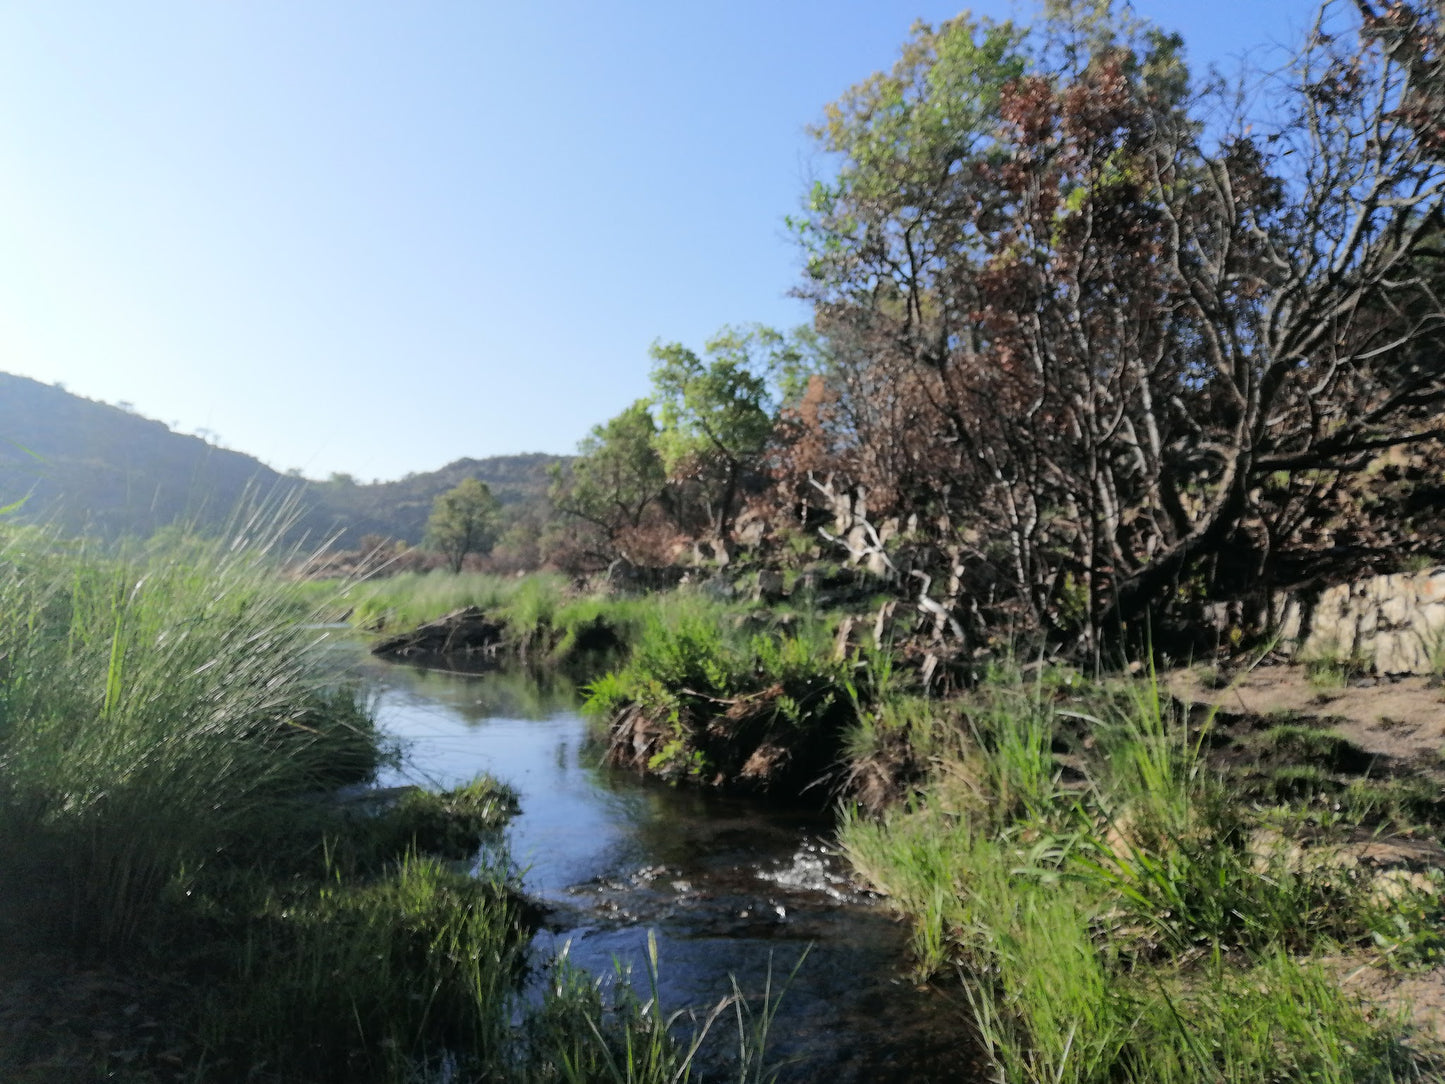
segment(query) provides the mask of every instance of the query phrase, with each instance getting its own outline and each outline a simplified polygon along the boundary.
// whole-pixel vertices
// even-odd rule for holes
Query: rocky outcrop
[[[412,658],[457,655],[495,657],[504,649],[506,628],[502,623],[489,617],[479,608],[471,606],[453,612],[410,631],[377,642],[371,647],[372,654],[394,658]]]
[[[1360,581],[1335,585],[1313,595],[1295,594],[1280,597],[1277,605],[1280,646],[1300,660],[1325,659],[1349,660],[1381,674],[1433,673],[1445,666],[1445,565],[1418,572],[1376,576]]]
[[[686,577],[688,570],[680,565],[662,566],[638,565],[624,558],[619,558],[611,563],[603,576],[603,583],[610,591],[643,593],[673,588]]]
[[[756,586],[753,593],[754,601],[769,604],[774,604],[782,601],[787,596],[785,580],[782,572],[776,570],[764,569],[758,573]]]

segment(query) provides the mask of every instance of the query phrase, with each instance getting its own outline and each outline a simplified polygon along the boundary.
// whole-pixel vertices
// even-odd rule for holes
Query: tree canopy
[[[499,506],[488,485],[475,478],[466,478],[452,489],[438,496],[427,524],[426,546],[444,555],[453,574],[460,572],[467,555],[473,553],[486,554],[496,538]]]
[[[663,500],[667,482],[667,471],[657,447],[657,429],[647,400],[638,400],[613,419],[594,427],[578,446],[578,458],[555,474],[550,494],[555,508],[584,522],[599,536],[584,543],[583,548],[608,561],[615,556],[630,556],[634,538]]]
[[[1288,69],[1233,86],[1192,77],[1180,41],[1102,0],[1048,0],[1035,26],[961,16],[935,27],[918,23],[892,69],[869,76],[828,107],[813,134],[831,164],[792,223],[807,262],[799,294],[814,303],[814,327],[788,336],[762,327],[725,328],[699,350],[675,341],[653,345],[652,396],[592,432],[556,504],[593,529],[594,548],[619,554],[622,537],[705,541],[726,561],[743,508],[772,519],[775,539],[804,524],[893,577],[966,653],[1004,627],[1085,649],[1150,618],[1256,589],[1306,548],[1339,548],[1361,537],[1401,539],[1400,517],[1367,492],[1382,455],[1445,457],[1445,64],[1439,4],[1359,0],[1330,6]]]
[[[1112,17],[1108,3],[1057,3],[1035,31],[963,17],[934,28],[919,24],[893,70],[863,81],[829,109],[815,136],[839,164],[835,181],[817,184],[797,228],[808,257],[808,295],[833,360],[827,409],[814,413],[828,452],[816,465],[869,492],[872,514],[911,515],[930,526],[933,551],[960,591],[999,603],[1032,626],[1088,636],[1139,616],[1200,573],[1258,575],[1330,479],[1364,467],[1373,452],[1440,437],[1445,386],[1438,242],[1445,171],[1428,137],[1441,95],[1421,80],[1438,62],[1438,23],[1428,9],[1399,4],[1360,22],[1352,35],[1315,33],[1299,58],[1280,118],[1271,127],[1228,119],[1230,101],[1192,87],[1175,38]]]

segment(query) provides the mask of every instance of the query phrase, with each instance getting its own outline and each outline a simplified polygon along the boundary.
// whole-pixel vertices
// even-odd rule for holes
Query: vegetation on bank
[[[176,537],[120,555],[102,555],[38,532],[9,528],[0,533],[0,899],[0,1072],[8,1080],[248,1081],[577,1080],[685,1080],[693,1053],[650,999],[600,987],[559,962],[556,980],[536,1003],[523,1003],[519,990],[533,918],[497,845],[472,869],[480,841],[496,833],[516,806],[507,788],[485,778],[448,793],[356,791],[392,756],[356,692],[338,681],[326,634],[303,620],[308,610],[261,547]]]
[[[829,565],[820,576],[835,584],[831,592],[805,585],[804,578],[794,574],[791,594],[760,597],[757,572],[717,577],[695,569],[696,580],[671,591],[645,591],[626,585],[616,589],[601,576],[579,582],[548,571],[514,578],[484,573],[405,573],[339,585],[334,581],[301,581],[296,588],[323,608],[323,614],[372,634],[390,634],[415,628],[461,610],[475,608],[504,627],[505,657],[533,664],[560,666],[587,680],[622,662],[646,638],[665,639],[670,629],[680,623],[712,626],[721,638],[744,645],[753,632],[776,628],[820,646],[849,607],[863,608],[874,602],[881,585],[871,577]]]
[[[840,737],[851,715],[843,686],[845,666],[834,658],[828,624],[821,619],[795,620],[760,629],[746,620],[728,624],[690,598],[650,614],[623,666],[592,683],[588,708],[608,721],[609,759],[666,778],[795,794],[828,775],[840,747]]]
[[[1383,859],[1364,845],[1439,836],[1445,813],[1430,767],[1377,760],[1310,718],[1235,718],[1176,702],[1148,672],[1091,677],[1058,662],[1022,667],[1005,655],[979,659],[970,686],[947,696],[931,694],[899,646],[838,633],[875,603],[864,585],[842,606],[822,606],[796,582],[794,596],[765,605],[722,583],[646,595],[570,594],[559,581],[474,581],[472,598],[505,613],[510,602],[551,598],[550,622],[573,607],[632,616],[626,652],[590,684],[590,700],[614,762],[673,781],[840,802],[840,848],[855,870],[915,924],[913,965],[921,979],[962,981],[969,1009],[960,1026],[978,1027],[1001,1078],[1022,1081],[1395,1081],[1431,1079],[1445,1069],[1440,1052],[1395,1009],[1371,1003],[1345,980],[1362,969],[1401,975],[1445,960],[1445,865],[1415,853]],[[436,577],[437,585],[469,586],[467,578]]]
[[[1357,845],[1443,827],[1435,778],[1409,765],[1380,764],[1303,720],[1228,720],[1174,703],[1149,676],[1106,682],[1093,675],[1111,651],[1199,633],[1206,607],[1257,602],[1320,554],[1438,557],[1441,458],[1445,34],[1431,4],[1364,2],[1309,38],[1283,82],[1272,120],[1247,123],[1227,94],[1192,82],[1180,41],[1102,3],[1059,0],[1032,29],[965,17],[916,30],[894,69],[857,85],[828,110],[816,138],[837,163],[796,222],[816,324],[800,334],[728,328],[697,351],[675,343],[654,346],[653,395],[596,429],[550,490],[560,520],[518,519],[512,550],[560,567],[726,571],[666,596],[577,594],[559,577],[399,576],[350,585],[338,610],[366,629],[406,627],[470,604],[501,620],[517,657],[604,671],[591,688],[615,760],[670,779],[839,798],[848,860],[914,922],[919,974],[957,972],[999,1077],[1013,1081],[1385,1081],[1438,1078],[1445,1068],[1404,1021],[1350,993],[1357,971],[1436,965],[1442,949],[1441,861],[1372,866]],[[685,1075],[686,1059],[651,1002],[604,995],[562,965],[523,1042],[508,1024],[527,914],[499,869],[463,879],[422,850],[460,851],[506,804],[491,786],[361,816],[322,796],[373,771],[381,752],[352,696],[317,679],[291,599],[242,551],[214,547],[101,561],[12,534],[0,566],[0,797],[10,936],[37,931],[47,952],[178,971],[187,989],[207,988],[185,1039],[222,1080],[258,1050],[275,1076],[382,1080],[428,1073],[450,1055],[472,1074],[543,1079]],[[801,568],[831,556],[877,575],[851,597],[823,599]],[[1010,668],[1007,648],[1093,665]],[[740,566],[758,582],[759,606],[735,601]],[[876,610],[876,634],[860,645],[852,626]],[[1222,629],[1234,643],[1267,629]]]
[[[1331,740],[1326,730],[1303,727],[1255,737],[1255,720],[1227,722],[1176,704],[1148,676],[1099,684],[1048,671],[1033,679],[990,683],[937,719],[936,760],[914,798],[879,818],[845,816],[840,844],[854,866],[914,920],[917,967],[923,975],[958,969],[992,1060],[1010,1081],[1387,1081],[1435,1078],[1443,1066],[1427,1037],[1412,1033],[1403,1018],[1350,992],[1342,979],[1367,965],[1405,968],[1438,963],[1442,946],[1442,874],[1375,868],[1357,858],[1359,839],[1387,837],[1419,827],[1383,798],[1399,786],[1355,765],[1352,800],[1274,786],[1305,765],[1329,780],[1337,767],[1312,753]],[[1268,780],[1243,778],[1262,762],[1252,753],[1229,769],[1241,743],[1277,751],[1295,741],[1295,731],[1311,735],[1310,746],[1279,757]]]

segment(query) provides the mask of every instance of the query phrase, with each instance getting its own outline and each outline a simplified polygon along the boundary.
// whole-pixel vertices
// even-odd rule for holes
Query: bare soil
[[[1265,718],[1289,716],[1326,722],[1333,731],[1371,755],[1407,763],[1419,770],[1435,772],[1445,770],[1445,689],[1438,678],[1415,676],[1356,679],[1339,688],[1314,683],[1305,667],[1294,665],[1262,666],[1230,676],[1220,688],[1212,687],[1209,671],[1197,668],[1176,671],[1164,677],[1170,692],[1185,703],[1216,705],[1221,711]]]
[[[1232,674],[1197,668],[1176,671],[1162,677],[1167,689],[1183,703],[1216,707],[1221,718],[1312,724],[1349,742],[1372,759],[1371,775],[1409,775],[1432,781],[1445,798],[1445,689],[1437,677],[1356,678],[1339,685],[1314,679],[1303,665],[1266,665]],[[1344,987],[1385,1012],[1407,1014],[1421,1041],[1445,1044],[1445,965],[1415,970],[1392,969],[1380,953],[1358,952],[1331,961]],[[1426,836],[1365,835],[1347,846],[1351,858],[1375,870],[1445,867],[1445,851],[1437,829]]]

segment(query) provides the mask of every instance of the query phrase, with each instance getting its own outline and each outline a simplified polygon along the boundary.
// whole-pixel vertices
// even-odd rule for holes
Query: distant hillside
[[[567,458],[541,453],[531,453],[482,459],[463,458],[431,472],[410,475],[397,481],[361,485],[344,479],[309,484],[306,497],[334,523],[345,526],[350,544],[369,533],[401,539],[413,544],[420,541],[435,498],[469,476],[486,482],[505,509],[545,500],[551,465]]]
[[[341,532],[341,545],[354,545],[364,534],[377,534],[419,543],[434,497],[471,475],[488,483],[505,507],[544,500],[550,465],[565,458],[538,453],[456,461],[436,471],[412,475],[399,481],[362,485],[344,477],[317,483],[279,473],[249,455],[213,446],[198,437],[176,433],[161,423],[24,377],[0,373],[0,506],[27,497],[17,516],[27,521],[52,523],[68,533],[117,537],[128,534],[146,537],[162,527],[182,521],[218,530],[247,498],[277,499],[295,495],[303,508],[299,529],[313,541]]]

